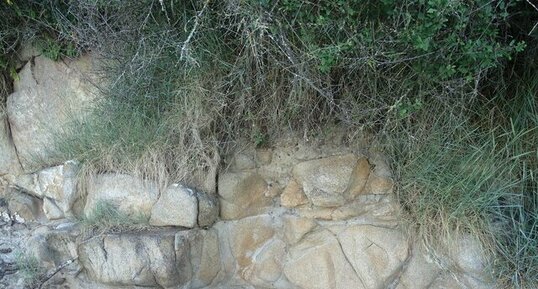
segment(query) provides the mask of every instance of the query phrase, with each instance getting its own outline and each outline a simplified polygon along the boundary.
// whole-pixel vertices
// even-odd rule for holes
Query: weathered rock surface
[[[219,212],[219,202],[216,194],[209,193],[197,191],[198,207],[198,217],[197,219],[199,227],[207,227],[213,225],[218,218]]]
[[[240,276],[247,280],[250,278],[250,272],[258,249],[260,248],[273,237],[275,233],[275,229],[272,224],[272,218],[267,215],[262,215],[253,217],[245,218],[236,222],[229,228],[231,237],[230,244],[231,250],[235,260],[236,260]]]
[[[8,189],[6,198],[8,203],[9,217],[14,221],[18,223],[22,223],[38,221],[43,218],[43,212],[42,208],[43,204],[42,200],[27,194],[14,189]]]
[[[356,225],[346,229],[338,235],[342,250],[351,264],[361,283],[364,288],[384,288],[392,282],[391,276],[398,272],[408,256],[409,245],[404,234],[396,229],[391,229],[369,225]]]
[[[21,169],[15,148],[11,138],[10,139],[11,134],[8,121],[4,111],[0,107],[0,175],[13,174],[17,174]]]
[[[264,194],[268,189],[268,184],[260,174],[253,172],[242,172],[240,173],[226,173],[219,176],[218,189],[221,202],[220,205],[220,216],[224,219],[237,219],[262,213],[272,204],[272,199]]]
[[[340,244],[337,238],[331,232],[324,230],[307,235],[303,241],[289,250],[288,260],[284,266],[284,273],[289,280],[295,285],[300,288],[324,289],[349,288],[366,288],[356,273],[343,252]]]
[[[348,200],[353,200],[359,195],[364,193],[367,182],[370,175],[370,165],[368,161],[365,157],[358,158],[358,160],[352,172],[348,186],[345,192],[345,198]]]
[[[162,287],[166,288],[187,285],[191,288],[200,288],[210,284],[220,270],[220,262],[218,246],[218,236],[212,231],[205,231],[193,230],[176,232],[168,230],[136,234],[107,235],[95,238],[79,247],[79,258],[82,265],[93,279],[106,284],[120,286],[145,286]]]
[[[309,202],[301,187],[295,180],[291,179],[281,195],[280,201],[282,206],[287,207],[295,207],[306,204]]]
[[[87,199],[84,212],[87,216],[91,215],[98,202],[106,202],[117,206],[120,211],[130,216],[151,216],[152,206],[156,203],[159,193],[156,184],[149,181],[145,181],[129,175],[121,174],[101,174],[89,181]]]
[[[476,239],[466,236],[456,240],[454,247],[446,248],[445,255],[431,255],[416,245],[406,233],[400,219],[400,207],[392,190],[392,175],[386,162],[379,156],[364,157],[360,154],[342,150],[301,146],[294,143],[292,148],[248,149],[234,155],[228,170],[219,173],[218,184],[218,195],[195,190],[176,184],[160,190],[156,184],[131,175],[109,173],[96,175],[88,179],[84,212],[88,217],[99,202],[109,202],[129,216],[147,215],[150,228],[144,231],[116,233],[96,231],[98,235],[81,234],[78,226],[63,219],[72,215],[74,203],[81,199],[76,192],[76,164],[68,163],[20,176],[9,189],[16,192],[0,199],[0,215],[8,217],[0,221],[0,226],[34,226],[26,239],[27,251],[38,257],[46,268],[52,270],[67,260],[79,258],[72,265],[58,273],[45,288],[207,288],[274,288],[278,289],[343,288],[373,289],[380,288],[412,289],[441,288],[495,288],[485,271],[487,261]],[[43,212],[50,221],[44,226],[34,222]],[[21,212],[13,216],[11,209]],[[0,261],[3,247],[0,242]]]
[[[415,245],[408,263],[404,271],[399,278],[396,289],[421,289],[432,288],[429,287],[440,274],[442,271],[439,265],[436,264],[434,257],[427,253],[421,246]]]
[[[190,228],[197,226],[198,208],[198,201],[196,194],[193,190],[178,184],[173,184],[166,189],[161,195],[159,199],[155,204],[151,212],[150,224],[156,226],[180,226]]]
[[[14,82],[14,92],[7,99],[7,113],[13,139],[22,167],[26,172],[30,172],[44,164],[50,164],[50,148],[54,141],[54,134],[64,129],[72,117],[80,117],[93,98],[93,87],[88,81],[84,81],[83,74],[91,69],[93,64],[90,56],[86,56],[76,60],[68,60],[55,62],[43,56],[38,56],[27,62],[19,74],[19,79]]]
[[[343,194],[346,189],[357,160],[356,156],[351,153],[346,155],[331,157],[299,163],[293,170],[293,174],[298,183],[302,185],[303,190],[308,198],[314,205],[322,207],[334,207],[342,205],[346,202]]]
[[[286,215],[282,217],[283,223],[283,229],[284,239],[288,244],[292,245],[296,243],[302,239],[304,235],[313,230],[317,225],[317,223],[311,219],[299,217],[291,215]]]
[[[74,161],[67,161],[64,164],[44,169],[32,174],[21,175],[16,179],[15,184],[29,193],[43,199],[43,209],[47,218],[53,220],[73,216],[72,208],[74,203],[79,197],[78,192],[76,187],[77,183],[77,175],[79,167],[78,163]]]
[[[190,271],[180,270],[181,261],[184,261],[186,252],[179,251],[177,257],[175,249],[175,232],[166,233],[157,234],[135,234],[107,235],[99,238],[95,238],[79,247],[79,260],[92,278],[106,284],[125,286],[135,285],[140,286],[155,286],[170,287],[186,283],[190,277]]]

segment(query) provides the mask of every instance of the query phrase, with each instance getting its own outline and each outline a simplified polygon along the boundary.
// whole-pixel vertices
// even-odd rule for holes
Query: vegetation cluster
[[[346,130],[350,144],[365,134],[391,158],[398,185],[397,192],[410,220],[428,243],[449,239],[457,232],[471,232],[481,237],[495,256],[492,268],[501,285],[533,289],[538,283],[538,70],[537,64],[538,10],[532,1],[367,0],[245,0],[205,1],[153,0],[121,1],[2,0],[0,11],[0,65],[4,97],[9,92],[11,81],[17,77],[17,52],[24,43],[31,43],[42,50],[43,55],[56,60],[89,52],[102,59],[101,71],[96,71],[103,79],[100,101],[84,123],[75,122],[59,136],[56,149],[59,159],[78,158],[89,171],[137,171],[149,178],[168,178],[196,183],[192,176],[213,166],[240,140],[249,140],[257,146],[271,146],[271,141],[290,131],[306,139],[322,139],[329,128],[337,126]]]

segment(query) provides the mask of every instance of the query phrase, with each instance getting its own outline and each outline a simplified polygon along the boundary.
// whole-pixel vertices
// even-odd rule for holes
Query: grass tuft
[[[107,233],[114,233],[138,231],[144,230],[148,228],[148,220],[147,216],[141,215],[130,216],[120,211],[115,205],[105,201],[98,201],[90,214],[81,218],[80,223],[84,229],[85,235],[91,235]]]
[[[25,286],[32,288],[37,285],[41,276],[45,273],[45,269],[40,265],[39,260],[35,256],[24,253],[20,251],[15,254],[15,263],[18,269],[19,274],[22,276]]]

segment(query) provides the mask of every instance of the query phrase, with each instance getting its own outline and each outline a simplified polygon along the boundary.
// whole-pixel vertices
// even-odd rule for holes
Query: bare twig
[[[538,11],[538,7],[529,0],[526,0],[526,2],[532,6],[536,11]],[[538,25],[538,22],[536,22],[536,23],[528,34],[529,35],[531,35]]]
[[[197,13],[193,27],[183,45],[181,49],[180,60],[184,60],[185,58],[192,62],[196,63],[188,54],[189,45],[194,34],[199,24],[200,19],[207,7],[210,0],[206,0],[202,9]]]
[[[77,260],[78,258],[79,257],[75,257],[73,258],[68,260],[64,262],[45,275],[41,278],[39,286],[37,288],[41,289],[45,283],[49,280],[60,271]]]

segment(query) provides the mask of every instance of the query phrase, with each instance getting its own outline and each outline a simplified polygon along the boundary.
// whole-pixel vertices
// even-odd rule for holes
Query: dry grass
[[[208,182],[203,176],[220,165],[221,157],[245,140],[264,147],[287,131],[304,138],[322,138],[325,127],[342,126],[353,136],[374,135],[378,143],[393,160],[394,169],[398,176],[400,199],[424,240],[448,239],[459,231],[478,235],[498,257],[494,265],[500,280],[524,288],[536,284],[536,212],[536,146],[537,140],[536,77],[527,76],[516,84],[522,91],[503,85],[505,63],[522,46],[508,36],[520,37],[521,31],[513,31],[500,5],[484,9],[497,3],[473,1],[449,5],[442,1],[428,1],[426,5],[416,1],[347,1],[309,2],[289,0],[284,2],[230,1],[137,1],[121,2],[77,1],[68,7],[66,15],[56,15],[55,32],[65,38],[75,34],[77,48],[90,48],[103,59],[101,74],[106,81],[101,90],[103,98],[85,120],[74,120],[57,139],[56,149],[58,160],[76,158],[83,162],[83,178],[99,172],[125,172],[158,182],[160,186],[179,181],[201,188]],[[105,205],[97,216],[114,214],[113,219],[124,220]],[[521,3],[509,8],[523,13],[531,25],[529,13]],[[107,218],[86,221],[91,225]],[[113,222],[103,227],[121,226]]]

